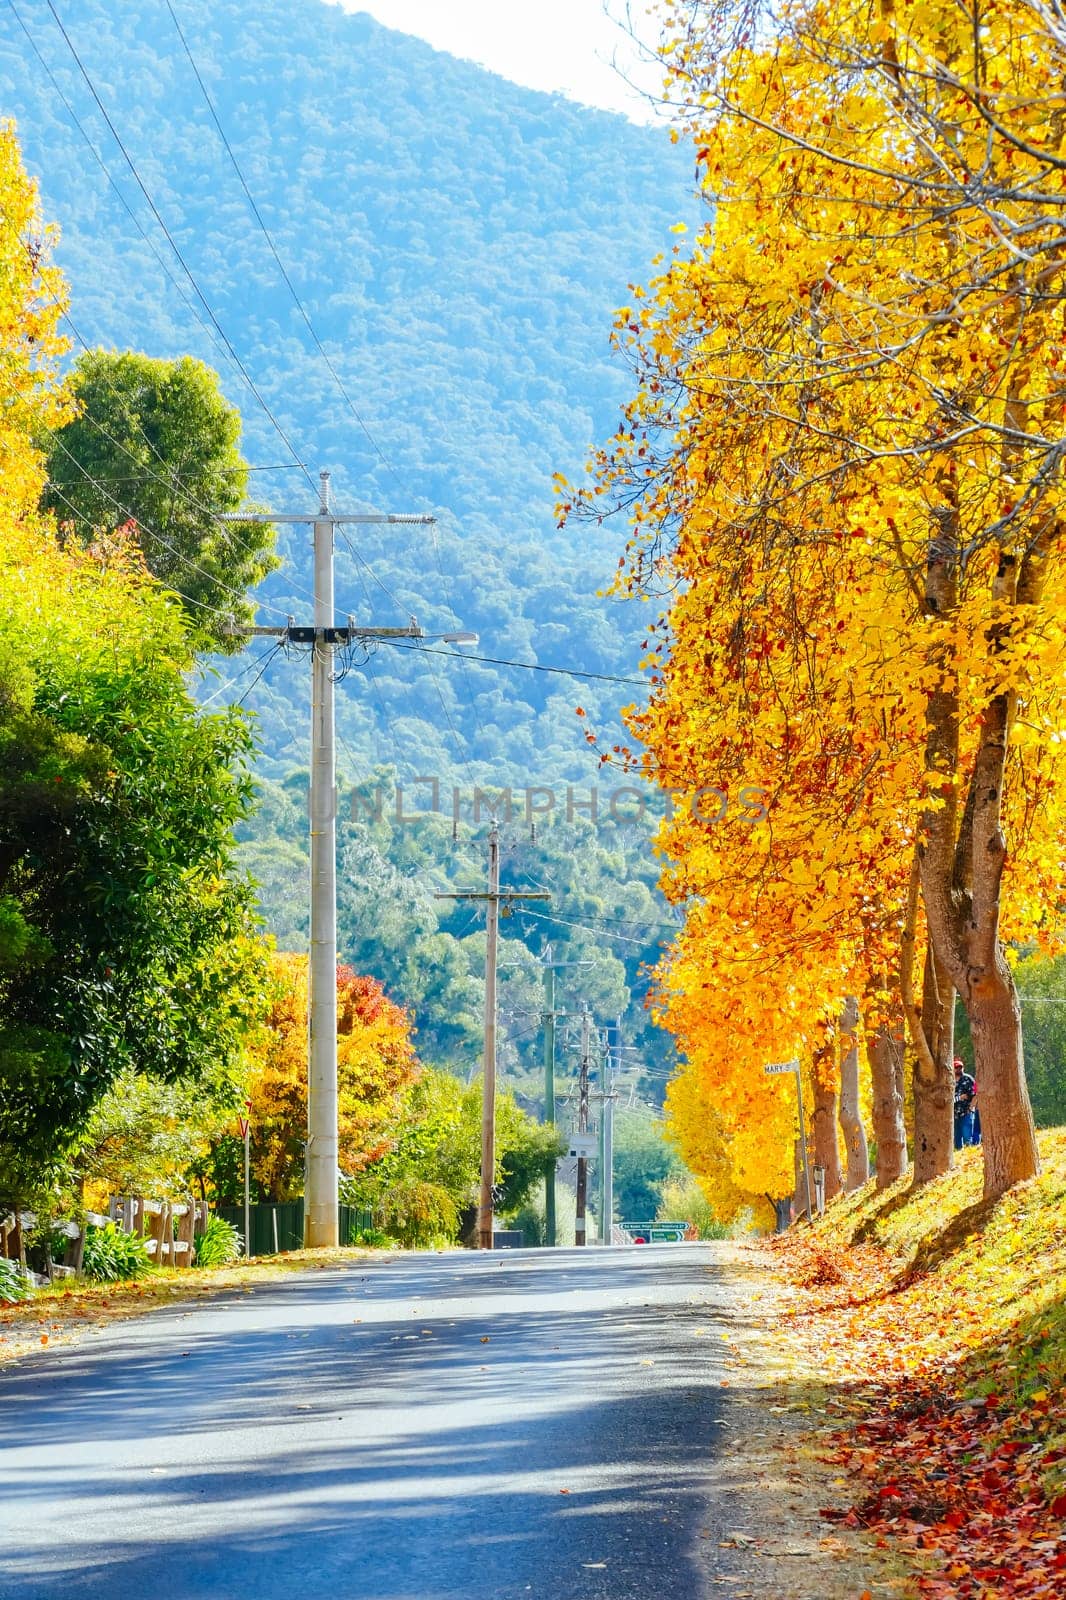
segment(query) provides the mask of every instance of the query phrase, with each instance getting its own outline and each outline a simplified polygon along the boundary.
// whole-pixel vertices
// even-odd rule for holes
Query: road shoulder
[[[740,1286],[738,1317],[728,1336],[734,1350],[729,1363],[731,1403],[725,1413],[723,1446],[707,1464],[707,1500],[721,1508],[717,1521],[721,1532],[701,1531],[699,1557],[709,1596],[756,1597],[760,1600],[860,1600],[907,1600],[916,1593],[911,1574],[898,1553],[881,1547],[872,1536],[829,1522],[821,1512],[849,1505],[848,1483],[829,1462],[831,1432],[841,1424],[829,1409],[833,1393],[788,1327],[793,1295],[770,1255],[758,1245],[736,1244],[722,1262],[733,1266]]]

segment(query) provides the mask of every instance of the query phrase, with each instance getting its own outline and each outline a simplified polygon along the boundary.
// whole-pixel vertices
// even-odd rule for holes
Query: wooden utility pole
[[[589,1094],[590,1017],[586,1008],[581,1013],[582,1031],[579,1086],[578,1132],[583,1135],[588,1133]],[[577,1159],[575,1245],[583,1247],[586,1243],[586,1218],[588,1163],[583,1148]]]
[[[554,1129],[556,1116],[555,1099],[555,1034],[556,1012],[555,972],[551,962],[552,951],[550,945],[546,952],[546,962],[544,974],[545,995],[544,1078],[544,1123]],[[547,1246],[554,1247],[557,1242],[556,1197],[556,1168],[554,1159],[545,1176],[545,1236]]]
[[[435,898],[468,901],[485,901],[487,908],[487,927],[483,1071],[482,1145],[478,1223],[478,1248],[491,1250],[493,1246],[493,1194],[495,1163],[496,1035],[497,1007],[498,922],[501,902],[507,903],[534,900],[551,900],[549,892],[522,892],[500,889],[499,840],[498,824],[493,819],[489,835],[489,867],[487,891],[466,891],[439,893]]]

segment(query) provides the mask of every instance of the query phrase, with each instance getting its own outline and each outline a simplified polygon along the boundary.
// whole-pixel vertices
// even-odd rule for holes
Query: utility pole
[[[495,1123],[498,926],[501,900],[508,905],[514,901],[551,900],[549,892],[522,892],[500,889],[499,834],[498,823],[493,819],[489,835],[489,867],[487,892],[468,891],[437,893],[437,899],[487,902],[487,929],[483,1066],[482,1147],[478,1217],[478,1248],[491,1250],[493,1246],[493,1194],[495,1163]]]
[[[601,1141],[601,1166],[602,1242],[609,1245],[612,1241],[614,1197],[613,1186],[613,1126],[615,1101],[617,1097],[616,1076],[621,1067],[621,1029],[622,1019],[619,1015],[615,1020],[614,1047],[606,1052]]]
[[[581,1014],[582,1030],[579,1084],[579,1107],[578,1130],[580,1134],[588,1134],[589,1096],[589,1073],[590,1019],[587,1009],[583,1009]],[[575,1246],[584,1246],[586,1241],[587,1165],[587,1156],[581,1152],[577,1159]]]
[[[546,950],[547,960],[544,975],[545,994],[544,1083],[544,1119],[546,1124],[555,1128],[555,1042],[556,1000],[555,969],[551,963],[551,946]],[[547,1246],[554,1247],[557,1242],[556,1201],[556,1165],[554,1158],[545,1177],[545,1231]]]
[[[598,965],[594,960],[560,961],[553,960],[553,947],[550,943],[544,950],[545,979],[545,1009],[543,1019],[545,1028],[544,1049],[544,1100],[545,1104],[544,1119],[546,1124],[554,1127],[556,1120],[555,1081],[555,1065],[556,1021],[573,1013],[556,1009],[556,970],[565,967],[588,967]],[[545,1228],[547,1245],[554,1247],[558,1241],[557,1216],[557,1180],[556,1165],[554,1160],[545,1180]]]
[[[312,514],[226,513],[219,520],[314,526],[314,621],[312,627],[256,627],[234,630],[243,635],[285,638],[290,645],[310,647],[312,662],[311,731],[311,772],[309,802],[311,872],[310,905],[308,1119],[306,1154],[304,1243],[309,1247],[335,1247],[338,1243],[338,1136],[336,933],[336,796],[333,656],[337,646],[366,645],[381,639],[427,637],[415,622],[409,628],[373,628],[357,626],[349,616],[347,627],[334,627],[334,536],[337,525],[370,524],[430,525],[436,520],[426,515],[334,515],[330,503],[330,473],[322,471],[319,509]]]

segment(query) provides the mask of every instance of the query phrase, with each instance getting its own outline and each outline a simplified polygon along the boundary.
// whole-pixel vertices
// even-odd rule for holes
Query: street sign
[[[247,1139],[249,1131],[249,1119],[243,1116],[239,1116],[238,1121],[241,1140]]]
[[[798,1060],[787,1062],[766,1064],[764,1067],[764,1074],[773,1075],[789,1073],[798,1074],[800,1067]]]

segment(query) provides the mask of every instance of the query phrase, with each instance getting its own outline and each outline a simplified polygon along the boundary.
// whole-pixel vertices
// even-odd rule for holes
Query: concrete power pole
[[[587,1009],[583,1009],[581,1014],[582,1030],[579,1084],[579,1103],[578,1132],[583,1135],[588,1133],[589,1099],[589,1076],[590,1020]],[[588,1166],[586,1154],[580,1153],[577,1160],[575,1246],[586,1245],[586,1216],[588,1177]]]
[[[495,1164],[495,1127],[498,929],[500,902],[551,900],[549,892],[522,892],[500,889],[499,828],[494,819],[489,832],[488,892],[468,891],[437,893],[436,899],[483,901],[487,904],[487,926],[483,1072],[482,1144],[478,1221],[478,1248],[491,1250],[493,1246],[493,1195]]]
[[[312,647],[311,766],[309,802],[310,855],[308,1131],[305,1162],[305,1244],[309,1247],[338,1245],[338,1089],[337,1070],[335,705],[332,645],[326,642],[326,631],[334,623],[334,527],[330,516],[329,477],[322,474],[320,517],[313,523],[315,640]]]
[[[557,1008],[556,971],[562,968],[597,966],[594,960],[555,961],[553,948],[550,944],[545,947],[543,958],[545,967],[544,1056],[544,1123],[554,1128],[556,1121],[555,1074],[556,1021],[571,1014]],[[545,1226],[547,1246],[554,1246],[558,1244],[557,1210],[557,1182],[556,1165],[553,1161],[545,1179]]]
[[[609,1045],[604,1054],[604,1077],[602,1103],[601,1142],[601,1242],[610,1246],[612,1239],[614,1202],[613,1181],[613,1135],[614,1109],[617,1096],[616,1076],[621,1064],[621,1016],[615,1021],[613,1050]]]
[[[493,1245],[495,1148],[495,1117],[497,1058],[496,1034],[497,1016],[497,976],[500,872],[498,825],[493,821],[489,839],[489,879],[486,915],[486,952],[481,1163],[478,1222],[479,1248],[491,1249]]]
[[[356,626],[349,617],[348,627],[334,627],[334,535],[337,525],[366,524],[430,525],[436,519],[421,515],[334,515],[330,505],[330,473],[322,471],[319,511],[310,514],[228,513],[219,520],[287,524],[314,524],[314,626],[258,627],[235,630],[246,635],[285,638],[292,645],[310,647],[312,658],[310,820],[311,885],[310,893],[308,1123],[306,1152],[304,1241],[308,1247],[335,1247],[338,1243],[337,1004],[336,979],[336,796],[333,656],[337,645],[369,644],[378,639],[426,637],[417,624],[407,628],[372,628]]]

